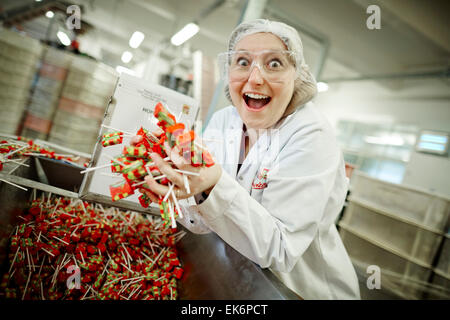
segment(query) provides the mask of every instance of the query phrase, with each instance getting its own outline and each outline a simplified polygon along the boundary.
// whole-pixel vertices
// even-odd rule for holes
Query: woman
[[[191,193],[187,194],[181,174],[176,172],[155,153],[152,158],[160,169],[176,186],[177,197],[181,199],[195,196],[196,203],[183,209],[184,217],[180,222],[195,233],[214,232],[239,252],[264,268],[269,268],[291,289],[305,299],[360,299],[356,274],[337,231],[334,223],[343,205],[348,185],[342,156],[329,124],[310,102],[316,92],[316,84],[304,61],[302,45],[299,35],[294,29],[282,23],[260,19],[239,25],[230,36],[229,52],[219,55],[228,76],[227,95],[233,105],[219,111],[213,116],[203,137],[207,146],[216,159],[216,165],[209,168],[196,168],[185,163],[176,150],[170,154],[173,162],[181,169],[200,172],[200,176],[190,176]],[[146,180],[153,193],[146,193],[155,202],[168,191],[149,175]]]

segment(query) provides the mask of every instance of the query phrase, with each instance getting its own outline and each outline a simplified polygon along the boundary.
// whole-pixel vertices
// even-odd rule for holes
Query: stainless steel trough
[[[262,269],[232,248],[213,233],[206,235],[197,235],[189,232],[177,244],[181,259],[185,269],[185,273],[181,281],[179,292],[180,299],[279,299],[300,299],[300,297],[287,288],[268,269]],[[29,190],[25,191],[0,181],[0,250],[1,274],[5,273],[6,263],[8,238],[15,224],[19,222],[18,216],[22,213],[34,189],[58,195],[77,198],[81,182],[81,167],[70,165],[59,161],[42,158],[32,158],[27,160],[28,167],[21,166],[15,169],[11,174],[7,174],[14,168],[8,167],[0,172],[0,178],[21,185]],[[152,213],[159,215],[158,211]]]

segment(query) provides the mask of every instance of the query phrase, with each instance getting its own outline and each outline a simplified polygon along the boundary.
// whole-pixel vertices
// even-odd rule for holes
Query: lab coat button
[[[242,182],[243,178],[242,175],[241,177],[240,175],[239,180],[241,180]]]

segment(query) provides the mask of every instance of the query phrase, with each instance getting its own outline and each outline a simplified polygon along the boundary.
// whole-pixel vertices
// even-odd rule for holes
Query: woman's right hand
[[[184,199],[202,192],[209,194],[219,179],[222,173],[222,167],[217,163],[210,167],[194,167],[183,158],[180,154],[178,147],[170,148],[166,141],[165,145],[172,162],[177,169],[193,172],[198,174],[198,176],[187,176],[188,184],[191,186],[190,193],[187,192],[181,174],[177,172],[165,161],[156,153],[152,153],[151,156],[153,161],[159,169],[176,187],[174,190],[177,198]],[[146,176],[145,179],[152,192],[147,189],[139,189],[140,192],[148,195],[152,202],[158,203],[160,198],[166,194],[169,188],[160,184],[155,181],[152,176]],[[143,137],[141,136],[134,136],[131,140],[130,144],[134,146],[142,141]],[[155,135],[159,135],[158,133],[154,133]]]
[[[133,136],[130,142],[130,145],[133,146],[134,146],[139,143],[143,140],[143,136],[139,135],[135,136]]]

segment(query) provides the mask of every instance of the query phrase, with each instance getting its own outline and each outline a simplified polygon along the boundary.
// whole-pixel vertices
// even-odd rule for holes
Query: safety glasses
[[[249,77],[254,67],[258,67],[258,68],[262,75],[268,82],[281,83],[286,81],[290,75],[295,72],[294,62],[295,60],[294,52],[285,50],[266,50],[255,52],[242,50],[225,52],[218,55],[218,61],[221,74],[224,79],[227,79],[231,82],[235,82],[246,81]]]

